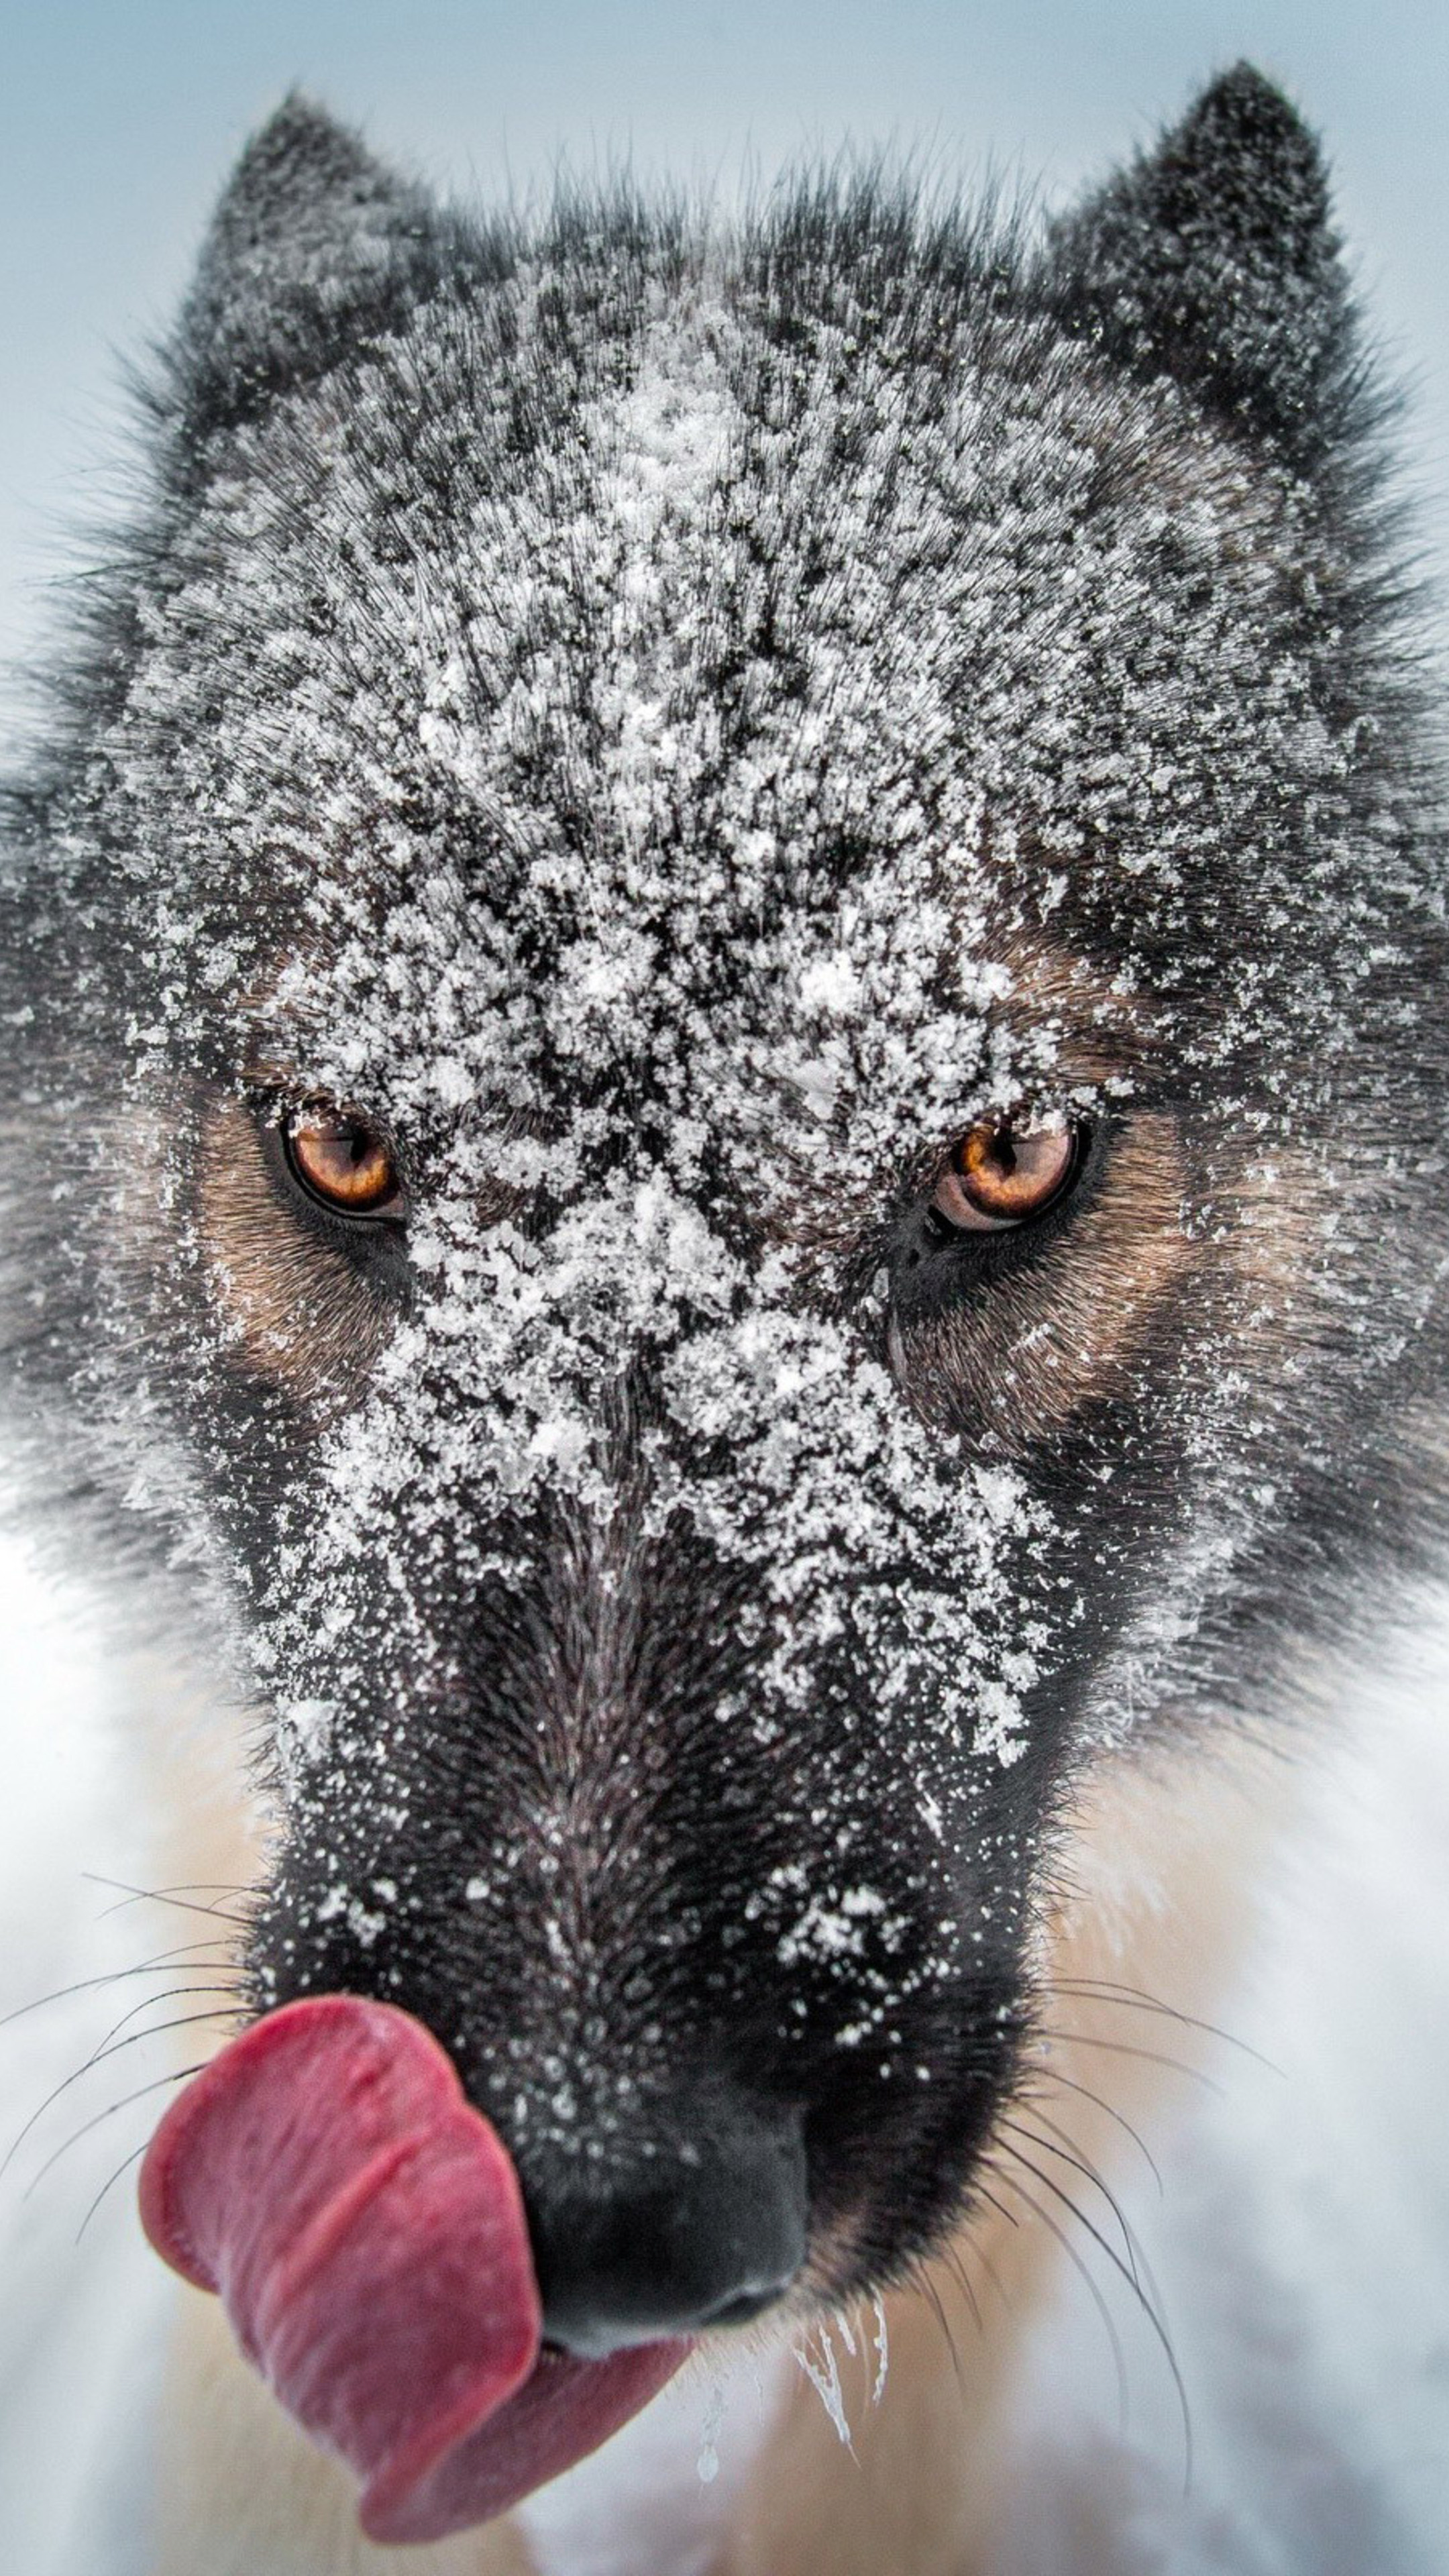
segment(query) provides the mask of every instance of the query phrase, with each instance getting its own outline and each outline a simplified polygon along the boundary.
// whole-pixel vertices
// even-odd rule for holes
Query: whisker
[[[969,2396],[957,2346],[937,2288],[922,2266],[912,2268],[910,2283],[924,2299],[930,2308],[945,2342],[955,2378],[963,2401]]]
[[[1049,1991],[1078,2000],[1099,2002],[1113,2007],[1159,2014],[1186,2029],[1198,2031],[1251,2058],[1275,2074],[1283,2071],[1251,2044],[1232,2031],[1136,1989],[1099,1980],[1052,1979]]]
[[[1043,2137],[1020,2121],[1003,2118],[1000,2123],[1002,2128],[1064,2161],[1102,2195],[1120,2230],[1134,2281],[1140,2286],[1135,2236],[1116,2198],[1100,2174],[1067,2144],[1054,2143],[1050,2137]]]
[[[1160,2168],[1142,2136],[1120,2110],[1091,2088],[1054,2066],[1044,2066],[1041,2071],[1049,2083],[1077,2094],[1100,2111],[1117,2125],[1137,2148],[1147,2164],[1156,2184],[1159,2196],[1163,2196],[1165,2188]],[[1040,2117],[1039,2096],[1031,2091],[1023,2095]]]
[[[180,1986],[144,1997],[117,2020],[103,2038],[91,2063],[98,2062],[101,2056],[111,2053],[111,2044],[125,2027],[136,2015],[169,2000],[206,1995],[238,1995],[239,1988],[235,1979],[211,1984]],[[144,2037],[148,2033],[135,2034]]]
[[[112,2104],[78,2129],[52,2154],[27,2187],[24,2198],[28,2199],[57,2162],[95,2128],[135,2102],[167,2086],[180,2083],[201,2072],[208,2061],[198,2061],[192,2065],[155,2079]]]
[[[1012,2312],[1011,2295],[993,2258],[976,2237],[969,2212],[962,2233],[966,2235],[972,2260],[983,2269],[996,2291],[1007,2314]],[[978,2176],[976,2187],[978,2197],[985,2201],[1005,2223],[1015,2229],[1021,2224],[1015,2213],[1008,2210],[981,2184]]]
[[[1091,2237],[1133,2293],[1165,2359],[1174,2384],[1184,2431],[1186,2482],[1190,2487],[1193,2459],[1191,2419],[1185,2383],[1163,2318],[1147,2294],[1134,2267],[1125,2263],[1105,2235],[1057,2183],[1021,2154],[1020,2148],[1008,2148],[1003,2151],[1024,2168],[1066,2207]],[[1038,2210],[1038,2215],[1046,2220],[1046,2213]]]
[[[178,2017],[99,2048],[54,2087],[28,2118],[0,2161],[0,2177],[6,2173],[19,2149],[49,2108],[68,2090],[101,2063],[130,2047],[174,2029],[207,2021],[234,2017],[214,2010],[203,2014]],[[168,1998],[147,1997],[146,2004]]]
[[[984,2333],[984,2323],[978,2299],[962,2258],[953,2246],[944,2248],[940,2257],[967,2301],[979,2335]]]
[[[1039,2167],[1017,2147],[1005,2150],[1049,2192],[1070,2211],[1142,2302],[1148,2313],[1152,2314],[1142,2283],[1135,2266],[1135,2256],[1130,2240],[1127,2256],[1120,2255],[1102,2229],[1084,2212],[1063,2185]]]
[[[1107,2336],[1112,2354],[1117,2385],[1120,2432],[1125,2439],[1129,2414],[1127,2369],[1121,2338],[1100,2285],[1096,2282],[1079,2250],[1072,2244],[1063,2227],[1038,2202],[1028,2188],[1013,2175],[994,2167],[1006,2187],[1015,2191],[1037,2221],[1047,2229],[1069,2259],[1091,2296]]]
[[[1128,2043],[1076,2031],[1070,2032],[1048,2026],[1038,2025],[1038,2037],[1064,2046],[1093,2048],[1161,2066],[1201,2085],[1221,2098],[1225,2089],[1201,2069],[1167,2054]]]
[[[146,2151],[146,2143],[131,2152],[108,2178],[91,2202],[80,2225],[74,2241],[78,2245],[108,2194],[127,2171],[140,2162]]]
[[[165,1889],[153,1890],[86,1871],[81,1873],[83,1879],[102,1888],[120,1892],[122,1904],[103,1911],[102,1917],[124,1909],[126,1904],[141,1901],[163,1904],[235,1925],[243,1930],[249,1928],[246,1917],[227,1913],[219,1904],[203,1905]],[[215,1883],[230,1894],[245,1895],[245,1889]]]
[[[1131,2227],[1112,2192],[1107,2187],[1105,2178],[1095,2166],[1081,2161],[1079,2143],[1070,2131],[1052,2118],[1038,2097],[1028,2095],[1022,2104],[1058,2144],[1057,2152],[1066,2151],[1067,2160],[1079,2164],[1079,2168],[1103,2193],[1123,2229],[1124,2237],[1130,2237],[1135,2247],[1138,2266],[1151,2288],[1151,2277],[1140,2235]],[[1148,2158],[1160,2196],[1164,2196],[1161,2175]]]
[[[1141,2237],[1126,2218],[1100,2173],[1084,2164],[1080,2168],[1104,2194],[1132,2251],[1134,2268],[1161,2315],[1165,2311],[1163,2301]],[[1074,2149],[1076,2142],[1052,2120],[1039,2103],[1032,2103],[1032,2115],[1062,2140],[1065,2149]],[[1160,2196],[1162,2192],[1161,2178],[1154,2165]],[[1080,2162],[1074,2152],[1067,2160]]]
[[[211,1938],[202,1938],[153,1955],[150,1960],[123,1968],[119,1968],[76,1981],[11,2009],[0,2017],[0,2029],[46,2006],[132,1977],[163,1972],[177,1959],[213,1946],[222,1941],[224,1936],[218,1935]]]
[[[148,1896],[163,1897],[172,1895],[197,1895],[208,1891],[225,1895],[245,1896],[249,1891],[246,1883],[215,1881],[192,1881],[188,1882],[169,1882],[156,1889],[144,1891]]]
[[[985,2186],[978,2174],[973,2180],[973,2188],[977,2196],[988,2203],[1003,2220],[1007,2224],[1014,2228],[1019,2227],[1020,2222],[1017,2216],[1006,2208]]]

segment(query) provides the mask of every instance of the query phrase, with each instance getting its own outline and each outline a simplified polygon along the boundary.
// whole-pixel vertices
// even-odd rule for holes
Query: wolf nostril
[[[575,2167],[552,2167],[546,2177],[525,2175],[525,2193],[547,2339],[581,2356],[598,2357],[629,2345],[746,2322],[771,2304],[795,2278],[805,2253],[807,2194],[802,2122],[799,2112],[761,2113],[745,2105],[726,2116],[714,2102],[697,2144],[687,2138],[586,2182]]]

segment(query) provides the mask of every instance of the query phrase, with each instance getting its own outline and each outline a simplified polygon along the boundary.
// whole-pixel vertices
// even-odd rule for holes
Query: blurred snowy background
[[[732,192],[800,153],[891,141],[965,176],[990,164],[1060,201],[1182,106],[1203,77],[1244,53],[1280,80],[1326,137],[1362,290],[1410,395],[1405,446],[1430,561],[1449,557],[1449,11],[1442,0],[1174,0],[703,0],[691,9],[645,0],[186,0],[3,0],[0,96],[0,347],[9,375],[0,415],[0,660],[20,671],[53,612],[52,579],[86,560],[76,529],[116,508],[123,448],[119,359],[166,323],[210,204],[244,136],[294,81],[366,128],[378,149],[459,193],[538,180],[560,155],[587,169],[622,159]],[[1449,2569],[1449,2182],[1444,2155],[1449,2009],[1449,1620],[1425,1611],[1381,1673],[1345,1680],[1346,1728],[1285,1854],[1248,1980],[1223,2017],[1271,2063],[1233,2056],[1220,2095],[1155,2143],[1167,2188],[1120,2178],[1155,2265],[1193,2391],[1199,2469],[1186,2502],[1169,2385],[1125,2318],[1132,2405],[1124,2434],[1099,2321],[1078,2285],[1036,2342],[1023,2401],[1023,2507],[999,2576],[1056,2576],[1095,2564],[1063,2535],[1112,2527],[1107,2569],[1388,2575]],[[81,1874],[131,1882],[150,1866],[145,1802],[123,1746],[157,1685],[142,1660],[118,1664],[85,1611],[12,1537],[0,1537],[0,2009],[181,1942]],[[33,2201],[19,2194],[68,2125],[55,2122],[0,2186],[0,2256],[12,2324],[0,2370],[26,2379],[18,2448],[34,2472],[10,2515],[7,2561],[19,2574],[96,2567],[101,2491],[114,2511],[125,2477],[120,2385],[140,2402],[160,2274],[139,2265],[124,2187],[91,2222],[98,2254],[62,2315],[51,2303],[50,2238],[70,2243],[94,2193],[149,2123],[144,2101],[129,2115],[135,2138],[85,2140]],[[36,2100],[125,2010],[125,1986],[13,2024],[0,2055],[0,2154]]]

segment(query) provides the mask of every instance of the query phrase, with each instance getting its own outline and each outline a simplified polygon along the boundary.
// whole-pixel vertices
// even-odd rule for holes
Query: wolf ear
[[[396,325],[436,271],[439,220],[424,197],[374,162],[355,136],[294,93],[247,146],[217,209],[171,355],[189,444],[199,448],[214,431],[260,413],[285,387],[321,375],[347,351]]]
[[[1049,253],[1049,298],[1065,320],[1115,360],[1143,376],[1171,375],[1193,390],[1204,404],[1304,471],[1311,471],[1342,431],[1350,387],[1353,325],[1348,283],[1332,223],[1326,171],[1316,141],[1278,90],[1246,63],[1211,84],[1181,124],[1054,228]]]

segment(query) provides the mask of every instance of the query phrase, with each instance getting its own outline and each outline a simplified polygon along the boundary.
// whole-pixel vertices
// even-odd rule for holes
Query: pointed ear
[[[424,197],[373,162],[356,137],[294,93],[248,144],[218,207],[171,354],[185,430],[193,452],[216,430],[260,413],[285,387],[318,376],[366,339],[395,327],[437,270],[439,222]]]
[[[1176,377],[1210,408],[1305,472],[1312,470],[1343,430],[1352,387],[1353,321],[1347,281],[1331,219],[1326,172],[1316,141],[1281,94],[1252,67],[1242,63],[1207,88],[1182,124],[1052,230],[1049,294],[1060,315],[1116,361],[1143,375]]]

